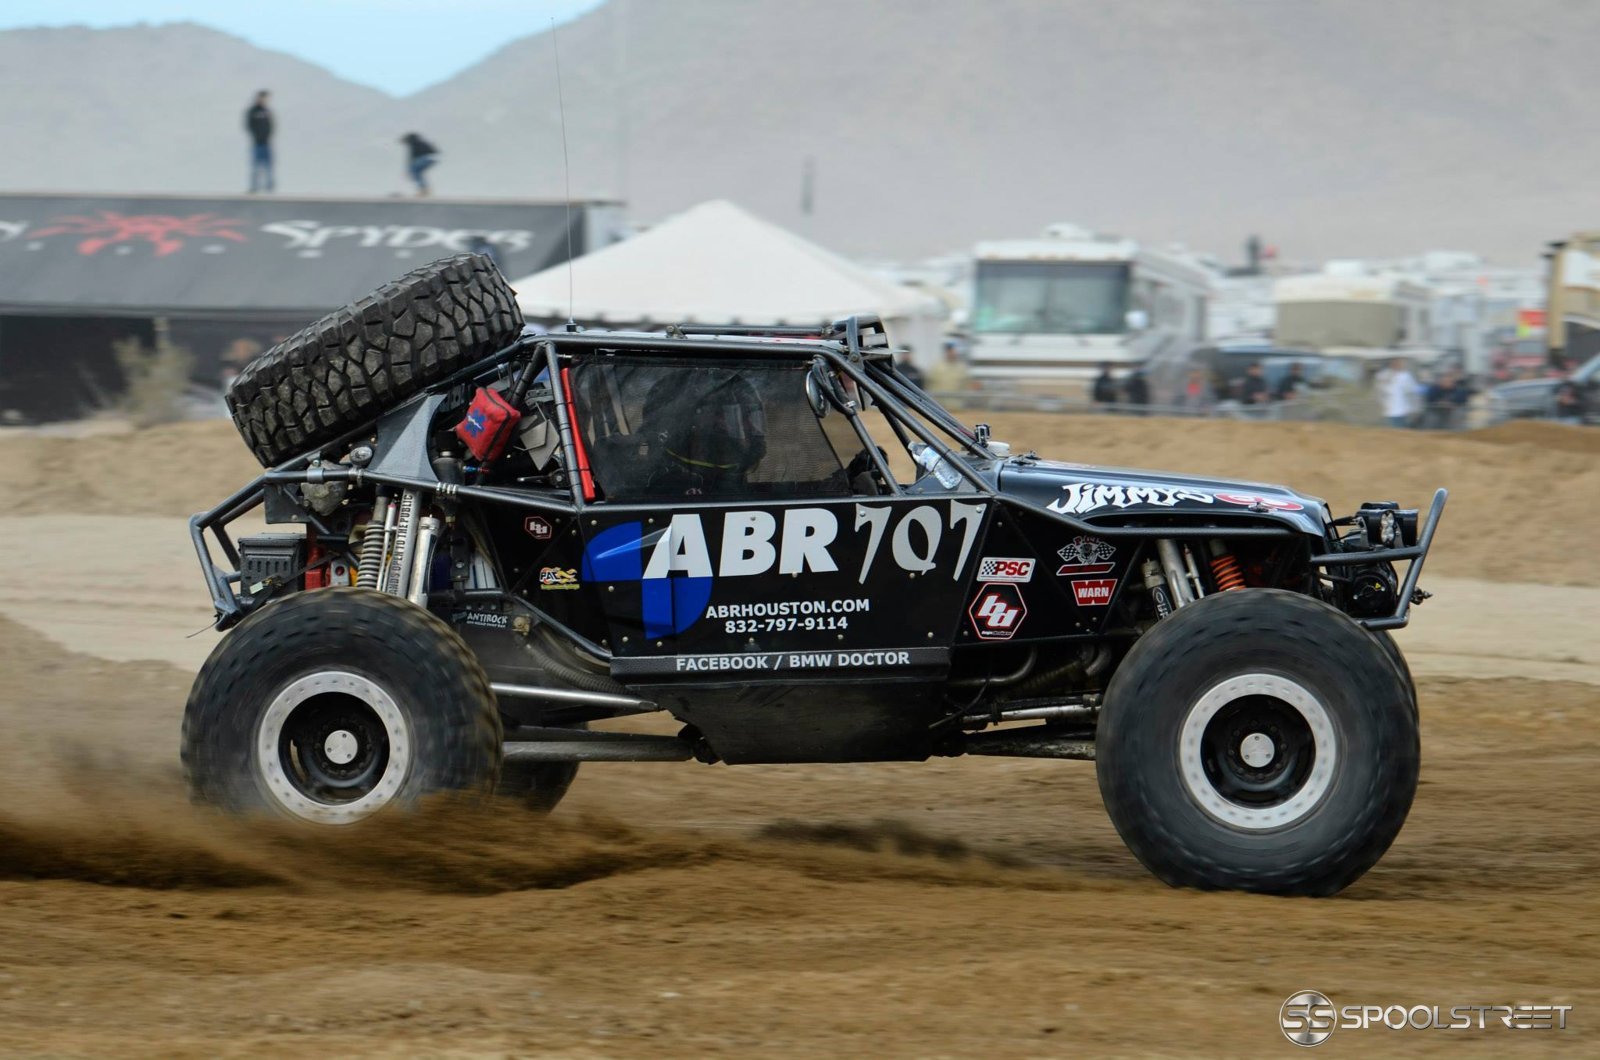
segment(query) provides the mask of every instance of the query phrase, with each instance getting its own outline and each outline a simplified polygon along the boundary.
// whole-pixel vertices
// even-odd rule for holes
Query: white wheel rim
[[[1319,804],[1331,786],[1337,770],[1339,750],[1332,719],[1321,701],[1305,686],[1280,674],[1250,673],[1224,679],[1201,695],[1189,710],[1180,733],[1179,755],[1182,778],[1190,795],[1206,813],[1232,827],[1249,831],[1264,831],[1288,826],[1304,818]],[[1292,796],[1273,805],[1253,806],[1231,799],[1218,789],[1206,771],[1203,741],[1209,724],[1224,707],[1248,696],[1268,696],[1287,704],[1303,719],[1311,734],[1313,761],[1309,772]],[[1241,744],[1240,753],[1254,759],[1269,747],[1274,755],[1278,750],[1264,733],[1250,733]]]
[[[254,763],[270,797],[284,810],[301,819],[321,824],[340,825],[353,823],[371,815],[394,800],[411,768],[413,748],[406,719],[393,699],[381,686],[364,676],[344,671],[323,671],[300,677],[281,690],[264,713],[257,731]],[[362,797],[344,802],[326,802],[310,797],[295,784],[282,764],[280,747],[285,727],[294,711],[313,697],[334,692],[360,700],[381,722],[387,741],[388,758],[380,776]],[[335,761],[347,751],[345,739],[355,739],[348,731],[340,730],[329,735],[323,748]]]

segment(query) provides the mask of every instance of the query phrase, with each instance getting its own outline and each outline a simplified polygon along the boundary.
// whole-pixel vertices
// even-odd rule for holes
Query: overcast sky
[[[398,95],[406,95],[448,78],[486,56],[509,40],[549,28],[552,18],[561,23],[598,5],[602,0],[275,0],[265,3],[248,0],[3,0],[0,4],[0,30],[30,26],[85,25],[103,27],[190,20],[241,37],[261,47],[285,52],[319,65],[344,78]]]

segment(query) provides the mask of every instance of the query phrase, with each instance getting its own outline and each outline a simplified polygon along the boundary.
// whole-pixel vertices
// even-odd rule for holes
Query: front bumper
[[[1416,544],[1409,546],[1362,551],[1326,553],[1312,556],[1310,562],[1315,567],[1357,566],[1409,560],[1409,566],[1399,589],[1396,609],[1392,615],[1363,618],[1356,620],[1368,629],[1379,630],[1399,628],[1406,625],[1422,568],[1430,548],[1448,497],[1448,490],[1440,487],[1435,493],[1425,521],[1419,528]]]

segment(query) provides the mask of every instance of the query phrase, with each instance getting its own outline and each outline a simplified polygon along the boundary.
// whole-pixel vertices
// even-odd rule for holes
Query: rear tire
[[[536,813],[545,814],[552,812],[564,797],[577,775],[580,762],[541,762],[507,758],[502,764],[496,793],[519,801],[522,806]]]
[[[1312,895],[1334,894],[1365,873],[1389,847],[1407,816],[1417,785],[1420,752],[1414,702],[1408,686],[1379,642],[1346,616],[1320,601],[1278,590],[1252,589],[1211,596],[1187,606],[1140,638],[1123,661],[1107,689],[1096,737],[1097,772],[1108,815],[1132,852],[1158,877],[1175,886]]]
[[[264,466],[274,465],[344,435],[430,384],[507,346],[519,336],[523,320],[513,293],[492,260],[480,255],[461,255],[425,265],[313,323],[255,358],[229,385],[225,398],[234,421],[250,450]]]
[[[501,725],[494,696],[480,664],[457,635],[437,617],[401,599],[364,589],[332,588],[296,594],[271,602],[228,634],[209,657],[193,686],[184,717],[182,758],[194,799],[240,813],[266,811],[319,824],[347,825],[393,805],[404,805],[429,792],[448,790],[487,792],[493,789],[501,758]]]

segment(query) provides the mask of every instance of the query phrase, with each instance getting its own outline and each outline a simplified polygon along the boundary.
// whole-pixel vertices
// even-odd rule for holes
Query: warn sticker
[[[986,640],[1010,640],[1021,626],[1027,615],[1027,609],[1020,590],[1013,583],[984,584],[969,609],[969,617],[977,637]]]
[[[1113,596],[1117,585],[1117,579],[1078,579],[1071,582],[1076,602],[1081,607],[1108,606]]]
[[[980,562],[977,575],[978,582],[1002,582],[1025,583],[1030,581],[1034,570],[1035,560],[1030,558],[983,557]]]

